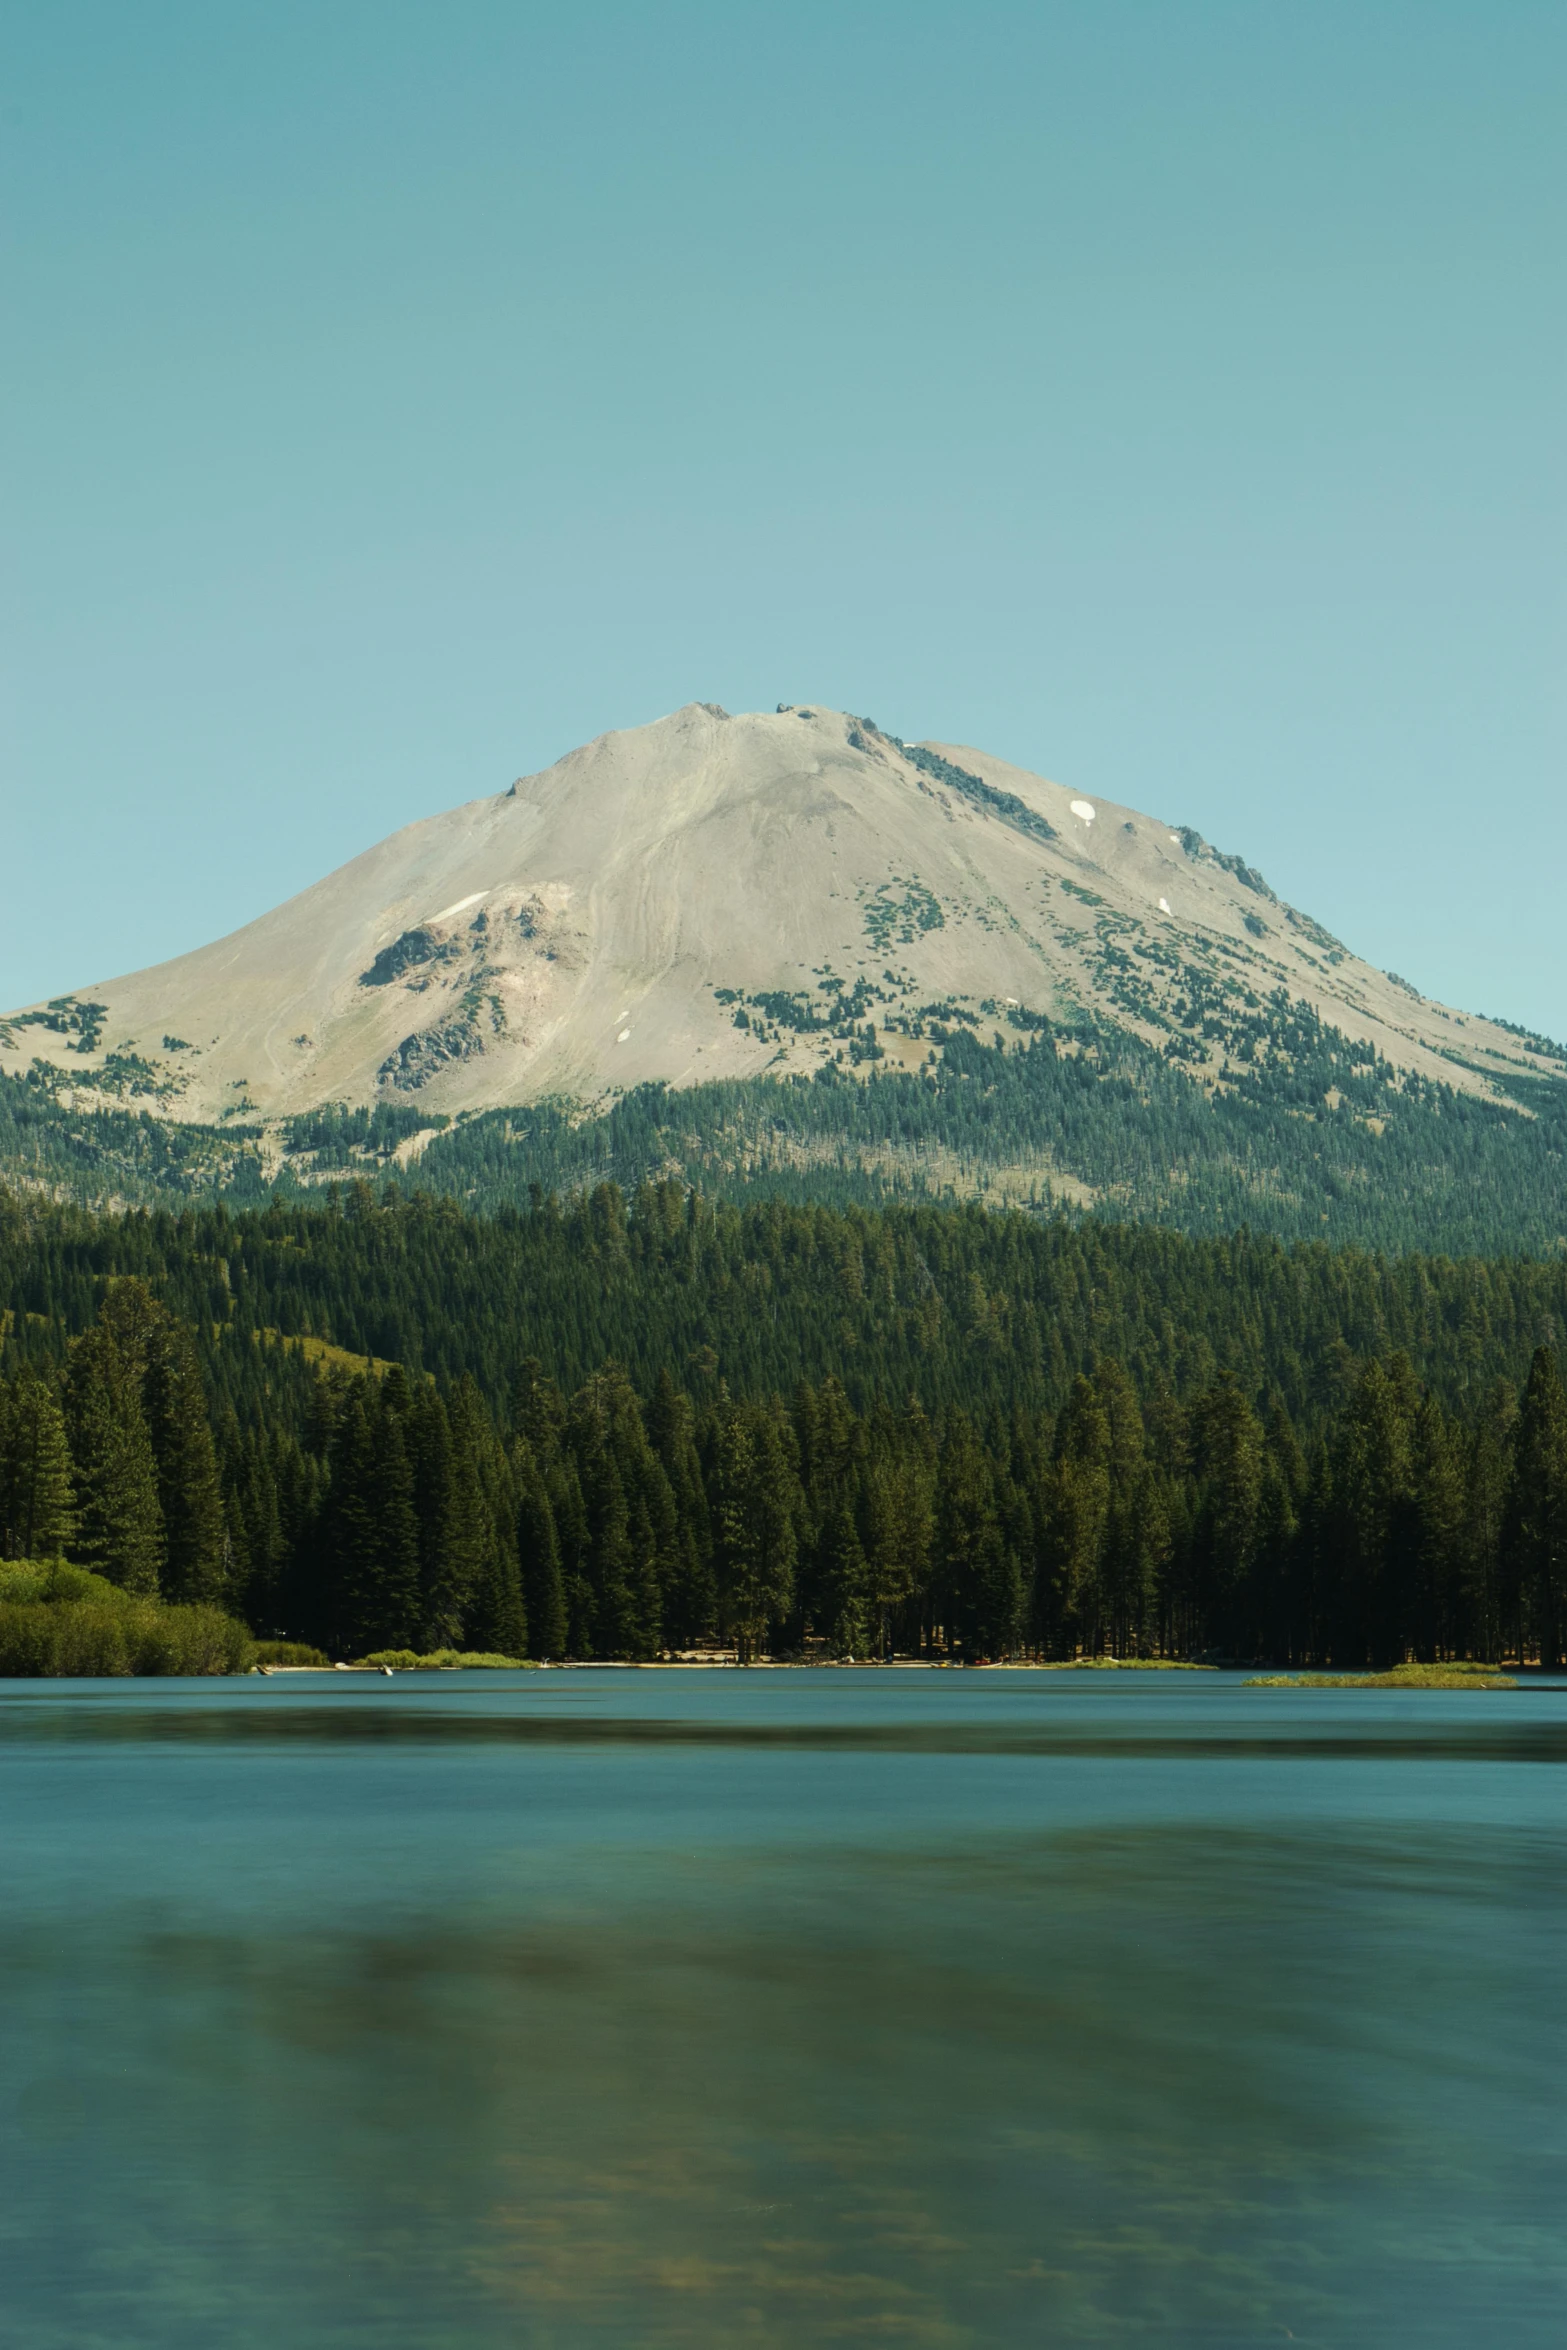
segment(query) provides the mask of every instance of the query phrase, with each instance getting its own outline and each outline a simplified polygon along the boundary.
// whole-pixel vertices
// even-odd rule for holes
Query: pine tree
[[[513,1440],[511,1467],[517,1497],[516,1545],[530,1645],[526,1653],[551,1661],[567,1654],[568,1623],[558,1541],[548,1491],[531,1448],[520,1435]]]
[[[1306,1462],[1282,1398],[1275,1393],[1265,1418],[1261,1484],[1252,1572],[1253,1614],[1261,1654],[1295,1662],[1305,1654],[1306,1629],[1299,1601],[1299,1544],[1302,1513],[1309,1482]]]
[[[426,1458],[433,1457],[439,1490],[428,1547],[424,1599],[425,1638],[430,1647],[473,1645],[474,1628],[481,1614],[491,1617],[498,1564],[498,1537],[485,1488],[484,1449],[489,1423],[475,1382],[467,1373],[454,1388],[437,1426],[433,1412],[427,1412],[432,1440]],[[486,1633],[493,1636],[493,1625],[485,1624]]]
[[[1417,1610],[1418,1532],[1414,1509],[1414,1429],[1420,1393],[1407,1357],[1398,1354],[1368,1363],[1347,1403],[1336,1434],[1333,1480],[1332,1534],[1339,1584],[1333,1654],[1384,1668],[1402,1662],[1412,1643]]]
[[[765,1646],[772,1626],[786,1617],[793,1604],[797,1546],[796,1517],[801,1501],[776,1418],[762,1407],[724,1404],[716,1431],[714,1471],[716,1555],[722,1616],[742,1663],[752,1662]]]
[[[425,1382],[412,1397],[404,1421],[404,1440],[412,1473],[414,1506],[419,1528],[422,1646],[431,1649],[462,1645],[466,1579],[453,1547],[454,1468],[452,1432],[446,1407],[433,1382]]]
[[[1108,1437],[1106,1460],[1108,1494],[1097,1586],[1110,1653],[1118,1658],[1138,1653],[1151,1642],[1157,1582],[1168,1552],[1169,1530],[1158,1479],[1146,1461],[1144,1426],[1136,1394],[1122,1365],[1112,1361],[1097,1365],[1092,1384]]]
[[[922,1606],[928,1585],[935,1528],[935,1467],[917,1444],[900,1439],[904,1432],[894,1429],[868,1474],[865,1489],[865,1546],[868,1603],[873,1615],[876,1653],[891,1653],[895,1627],[910,1608]]]
[[[546,1488],[557,1542],[567,1626],[564,1654],[571,1657],[588,1657],[598,1654],[599,1598],[594,1579],[593,1532],[575,1458],[563,1449],[548,1476]]]
[[[965,1660],[1010,1653],[1019,1638],[1022,1601],[1021,1578],[1016,1558],[1007,1546],[1001,1525],[992,1466],[971,1422],[961,1411],[952,1415],[939,1459],[935,1577],[939,1596],[935,1603],[949,1639],[962,1647]]]
[[[709,1640],[717,1622],[717,1592],[712,1565],[712,1533],[690,1398],[677,1388],[667,1366],[661,1367],[646,1414],[647,1434],[665,1472],[673,1518],[672,1537],[661,1546],[661,1607],[666,1641],[676,1649]]]
[[[1195,1610],[1211,1644],[1235,1653],[1250,1653],[1256,1645],[1257,1604],[1251,1586],[1262,1513],[1264,1452],[1262,1427],[1237,1380],[1226,1374],[1200,1397],[1190,1419],[1198,1499],[1192,1537]]]
[[[611,1362],[571,1400],[564,1439],[575,1464],[587,1526],[587,1571],[596,1596],[596,1652],[647,1660],[661,1648],[661,1545],[673,1544],[674,1501],[662,1465],[649,1443],[636,1394],[622,1367]]]
[[[1415,1658],[1428,1662],[1465,1652],[1467,1628],[1464,1619],[1465,1454],[1461,1433],[1429,1391],[1421,1396],[1412,1429],[1411,1488],[1413,1579],[1410,1637]]]
[[[420,1528],[414,1504],[414,1480],[404,1440],[401,1406],[407,1397],[361,1373],[350,1381],[336,1411],[331,1454],[331,1487],[321,1529],[323,1584],[322,1623],[330,1644],[346,1655],[414,1647],[420,1627]]]
[[[35,1374],[25,1373],[13,1384],[0,1387],[0,1555],[12,1558],[46,1559],[65,1554],[76,1529],[71,1463],[63,1413],[53,1387]]]
[[[161,1582],[165,1597],[181,1603],[216,1603],[224,1597],[225,1535],[223,1500],[207,1404],[190,1328],[160,1310],[149,1321],[143,1394],[166,1542]]]
[[[1110,1505],[1111,1428],[1103,1404],[1089,1379],[1079,1376],[1058,1420],[1051,1462],[1041,1475],[1037,1496],[1038,1553],[1033,1610],[1035,1637],[1051,1652],[1070,1655],[1083,1646],[1092,1653],[1099,1647],[1104,1610],[1101,1575]]]
[[[158,1491],[157,1468],[143,1402],[148,1349],[157,1314],[144,1284],[129,1279],[112,1286],[94,1325],[75,1346],[67,1386],[67,1425],[80,1505],[72,1557],[140,1596],[157,1596],[167,1541]]]
[[[835,1655],[864,1656],[869,1645],[870,1577],[853,1510],[846,1496],[837,1501],[815,1546],[817,1603],[823,1612],[829,1645]]]
[[[564,1402],[554,1381],[546,1378],[537,1359],[529,1356],[522,1365],[515,1384],[512,1409],[512,1428],[525,1439],[540,1471],[547,1478],[555,1468],[561,1452],[566,1415]]]
[[[1554,1349],[1542,1346],[1534,1353],[1520,1408],[1514,1440],[1514,1469],[1506,1539],[1513,1581],[1521,1604],[1520,1658],[1527,1642],[1536,1648],[1542,1668],[1554,1671],[1561,1663],[1567,1624],[1567,1396]]]
[[[516,1537],[519,1498],[513,1470],[471,1375],[465,1374],[451,1396],[451,1501],[447,1553],[463,1596],[462,1627],[467,1646],[520,1658],[528,1653],[528,1623]]]
[[[329,1485],[316,1531],[316,1574],[311,1587],[298,1593],[302,1627],[341,1657],[356,1654],[374,1643],[363,1639],[365,1619],[378,1573],[377,1505],[366,1377],[359,1375],[336,1388],[323,1381],[319,1401],[330,1413],[330,1431],[317,1430],[327,1438]]]
[[[413,1476],[405,1445],[402,1400],[389,1377],[383,1385],[370,1418],[369,1462],[374,1531],[374,1569],[357,1595],[362,1613],[357,1636],[364,1649],[413,1647],[420,1630],[420,1545]]]
[[[1463,1560],[1465,1652],[1492,1663],[1502,1656],[1507,1633],[1516,1621],[1516,1607],[1509,1608],[1505,1589],[1504,1544],[1512,1479],[1514,1434],[1518,1405],[1517,1392],[1508,1381],[1494,1382],[1467,1437],[1464,1467],[1465,1497]]]

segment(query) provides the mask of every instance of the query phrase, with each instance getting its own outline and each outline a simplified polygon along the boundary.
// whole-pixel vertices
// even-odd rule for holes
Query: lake
[[[601,1671],[0,1685],[0,2340],[36,2350],[157,2350],[780,2345],[1559,2345],[1567,2290],[1567,1688],[1487,1693],[1252,1690],[1222,1674]]]

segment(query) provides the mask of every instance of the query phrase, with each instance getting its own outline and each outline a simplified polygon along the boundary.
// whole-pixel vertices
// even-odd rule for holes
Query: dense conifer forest
[[[513,1655],[646,1658],[723,1642],[744,1655],[1222,1656],[1341,1668],[1462,1657],[1558,1660],[1567,1623],[1567,1400],[1554,1351],[1567,1311],[1566,1264],[1405,1256],[960,1209],[732,1203],[665,1180],[626,1197],[610,1183],[480,1219],[447,1199],[349,1184],[301,1202],[104,1217],[0,1193],[0,1554],[68,1560],[143,1598],[232,1609],[262,1635],[318,1641],[336,1656],[449,1647]]]

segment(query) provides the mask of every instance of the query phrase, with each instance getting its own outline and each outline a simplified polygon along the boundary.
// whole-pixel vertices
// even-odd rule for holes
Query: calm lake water
[[[0,1683],[0,2339],[33,2350],[519,2346],[1144,2344],[1559,2345],[1567,2334],[1567,1690],[1490,1694],[1255,1691],[1223,1675],[600,1672],[201,1683]]]

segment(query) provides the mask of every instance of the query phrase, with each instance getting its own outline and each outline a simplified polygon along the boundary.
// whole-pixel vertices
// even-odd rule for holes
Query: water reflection
[[[1258,1727],[1259,1696],[1217,1687],[1171,1700],[1114,1687],[1073,1703],[1049,1752],[999,1704],[963,1729],[957,1695],[896,1721],[838,1684],[754,1700],[664,1684],[571,1699],[551,1738],[516,1734],[515,1700],[436,1691],[371,1737],[321,1729],[354,1704],[58,1699],[49,1736],[0,1735],[9,1895],[0,1925],[4,2114],[0,2222],[14,2338],[32,2343],[693,2345],[818,2343],[1555,2343],[1562,2288],[1559,1962],[1567,1897],[1555,1772],[1486,1747],[1497,1699],[1461,1699],[1449,1723],[1378,1706],[1359,1731],[1288,1692]],[[1505,1730],[1553,1756],[1563,1720],[1543,1699]]]

